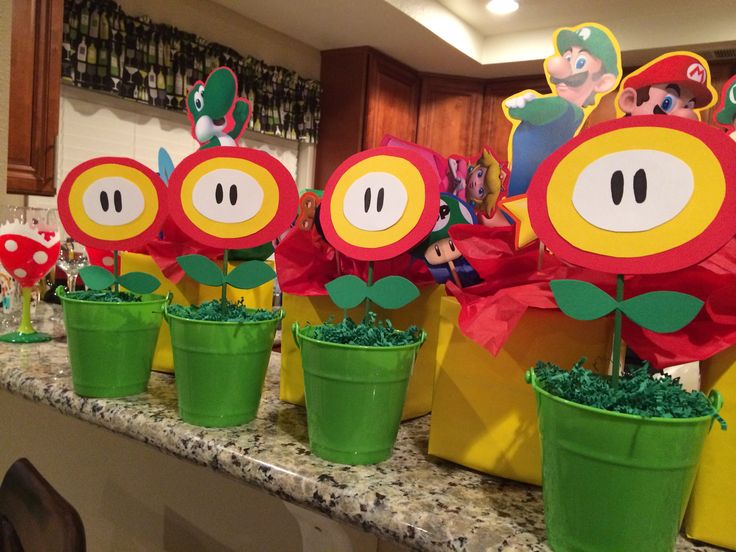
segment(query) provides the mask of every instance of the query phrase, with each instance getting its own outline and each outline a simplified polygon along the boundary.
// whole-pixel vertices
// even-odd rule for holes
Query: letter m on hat
[[[687,69],[686,74],[689,79],[701,83],[705,83],[707,78],[707,73],[705,68],[701,64],[697,63],[692,63]]]

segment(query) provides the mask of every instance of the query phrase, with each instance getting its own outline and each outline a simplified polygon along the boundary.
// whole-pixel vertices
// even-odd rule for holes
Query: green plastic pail
[[[291,325],[295,342],[301,351],[310,448],[315,455],[328,461],[345,464],[372,464],[390,458],[398,431],[408,383],[418,349],[427,337],[423,331],[420,340],[412,344],[390,347],[371,347],[336,344],[317,340],[312,337],[314,327],[299,328],[298,322]]]
[[[713,421],[713,416],[679,419],[651,418],[617,413],[577,404],[552,395],[539,387],[531,369],[526,375],[536,394],[538,419],[542,445],[542,472],[545,518],[549,545],[556,552],[622,552],[627,551],[672,552],[696,474],[702,448]],[[723,404],[719,392],[712,392],[710,398],[717,412]]]
[[[142,302],[109,303],[75,299],[76,292],[68,293],[59,287],[56,293],[61,300],[66,330],[74,391],[80,395],[90,397],[122,397],[146,391],[150,375],[152,360],[162,320],[162,312],[166,297],[159,295],[150,294],[142,296]]]
[[[278,316],[270,320],[251,322],[219,322],[192,320],[166,313],[170,330],[180,417],[186,422],[205,427],[229,427],[247,423],[255,417],[259,406],[263,385],[277,327],[284,311],[279,311]]]

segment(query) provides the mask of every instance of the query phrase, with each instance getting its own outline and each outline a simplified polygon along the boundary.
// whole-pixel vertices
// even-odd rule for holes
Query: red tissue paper
[[[275,261],[279,286],[283,292],[305,296],[328,295],[324,285],[341,275],[353,274],[367,281],[368,262],[355,260],[340,254],[331,246],[325,242],[314,228],[309,231],[304,231],[294,227],[275,248]],[[388,275],[398,275],[406,277],[418,286],[434,284],[434,280],[424,262],[406,253],[391,259],[374,262],[373,282]]]
[[[539,249],[533,245],[517,251],[514,246],[514,227],[487,228],[477,225],[456,225],[450,231],[453,241],[466,259],[485,281],[469,288],[459,288],[448,281],[447,292],[458,299],[462,309],[457,323],[462,333],[496,355],[528,308],[556,309],[557,306],[548,283],[556,279],[577,279],[591,282],[615,297],[615,276],[568,265],[547,251],[543,253],[540,268]],[[736,342],[736,310],[736,240],[732,240],[719,251],[699,264],[676,272],[653,275],[631,276],[625,278],[625,298],[656,290],[677,291],[694,295],[705,302],[705,306],[693,322],[681,330],[666,335],[646,330],[624,319],[623,340],[642,358],[648,360],[657,369],[692,361],[706,359]]]

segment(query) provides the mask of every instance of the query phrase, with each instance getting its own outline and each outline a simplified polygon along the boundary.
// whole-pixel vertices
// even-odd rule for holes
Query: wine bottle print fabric
[[[198,80],[203,80],[213,69],[225,65],[236,73],[240,87],[239,95],[250,99],[253,111],[248,128],[257,132],[312,143],[317,142],[320,110],[319,104],[321,89],[318,81],[300,77],[297,73],[281,67],[269,65],[250,56],[243,56],[231,49],[168,25],[152,23],[148,17],[130,17],[112,0],[65,0],[62,48],[62,80],[80,87],[94,89],[162,108],[185,111],[188,88]]]

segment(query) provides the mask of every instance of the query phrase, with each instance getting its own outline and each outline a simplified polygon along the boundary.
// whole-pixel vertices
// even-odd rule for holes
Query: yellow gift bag
[[[577,321],[555,310],[528,309],[496,357],[464,335],[456,325],[461,306],[454,297],[443,297],[441,301],[437,356],[437,370],[429,442],[429,453],[480,471],[523,482],[541,485],[541,455],[534,394],[525,381],[524,372],[539,360],[549,361],[568,368],[585,355],[587,367],[603,371],[606,367],[612,328],[611,320]]]
[[[720,413],[730,426],[728,431],[712,430],[707,437],[700,461],[698,474],[694,485],[685,519],[685,529],[689,537],[716,545],[736,550],[736,504],[734,500],[736,493],[736,434],[733,429],[736,424],[736,346],[730,348],[706,360],[701,362],[701,373],[702,389],[706,394],[713,388],[718,389],[724,397],[724,405]]]
[[[145,272],[156,277],[162,284],[155,293],[166,295],[170,292],[173,294],[172,303],[184,305],[196,304],[206,301],[220,298],[220,288],[202,286],[186,275],[175,285],[163,275],[158,266],[150,256],[141,254],[123,252],[121,258],[121,274],[138,271]],[[247,307],[271,309],[273,298],[273,281],[252,290],[242,290],[228,286],[228,300],[235,301],[242,297]],[[173,356],[168,325],[164,319],[160,330],[152,365],[154,371],[173,373]],[[237,265],[229,262],[229,271]]]
[[[427,331],[427,339],[419,351],[409,384],[402,417],[405,420],[426,414],[431,410],[439,318],[439,303],[444,294],[444,286],[433,285],[421,289],[420,297],[405,308],[392,311],[385,311],[379,308],[374,308],[380,318],[389,318],[395,327],[403,329],[414,324]],[[334,305],[328,296],[301,296],[284,293],[282,299],[285,316],[282,323],[284,330],[282,334],[280,396],[282,400],[295,404],[304,405],[303,376],[300,353],[294,342],[290,329],[293,322],[297,321],[302,325],[306,324],[317,325],[324,322],[332,315],[337,321],[343,317],[343,311]],[[348,312],[355,321],[363,317],[362,306]]]

